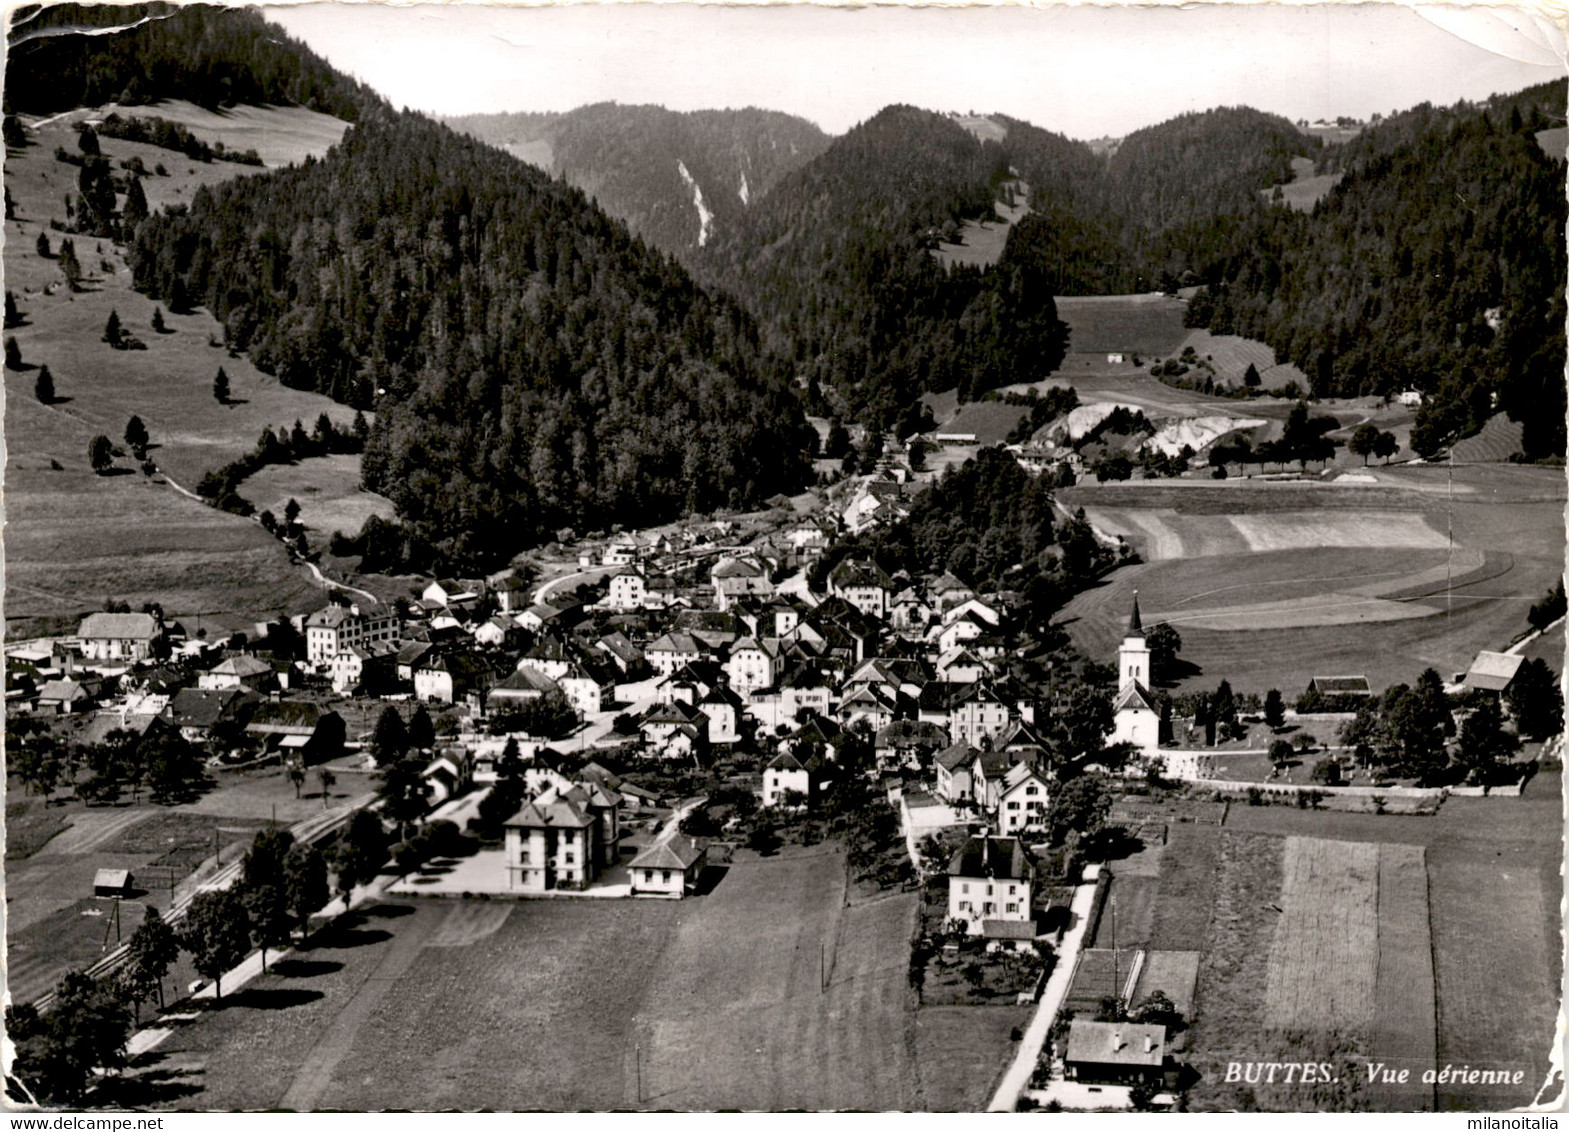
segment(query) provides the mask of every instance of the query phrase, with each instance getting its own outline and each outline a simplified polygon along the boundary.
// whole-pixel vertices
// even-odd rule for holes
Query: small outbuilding
[[[101,868],[96,871],[94,879],[94,897],[128,897],[132,891],[132,875],[128,869]]]

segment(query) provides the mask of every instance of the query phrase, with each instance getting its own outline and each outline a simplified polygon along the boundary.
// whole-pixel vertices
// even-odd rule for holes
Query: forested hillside
[[[132,106],[163,98],[186,99],[211,110],[239,104],[294,104],[351,121],[385,106],[383,100],[366,86],[338,72],[304,46],[264,20],[257,10],[201,4],[146,3],[142,4],[65,4],[21,9],[11,26],[5,80],[5,112],[44,114],[113,102]],[[88,34],[85,29],[128,28],[111,34]]]
[[[1542,152],[1533,135],[1563,113],[1566,85],[1561,81],[1482,105],[1438,109],[1424,105],[1373,126],[1329,159],[1345,177],[1308,217],[1274,209],[1245,234],[1253,251],[1232,257],[1217,287],[1194,303],[1194,323],[1261,338],[1311,375],[1317,395],[1358,395],[1414,387],[1428,393],[1412,442],[1428,455],[1449,439],[1476,431],[1497,406],[1525,424],[1525,450],[1536,457],[1564,451],[1564,205],[1563,168]]]
[[[509,156],[412,113],[357,126],[325,159],[200,191],[190,206],[154,216],[139,227],[132,256],[137,285],[155,298],[204,304],[223,322],[231,342],[285,382],[378,410],[363,464],[366,485],[395,501],[416,560],[434,550],[449,564],[492,565],[563,526],[652,521],[689,510],[747,503],[802,483],[808,430],[793,396],[761,375],[754,324],[739,306],[698,289],[679,266],[635,240],[576,191]]]
[[[810,401],[872,421],[888,421],[924,391],[958,386],[964,397],[1004,383],[1046,376],[1060,360],[1064,333],[1056,317],[1048,277],[1039,265],[1015,256],[984,272],[959,267],[947,272],[928,252],[940,239],[952,237],[965,219],[992,215],[998,185],[1010,175],[1001,146],[981,142],[946,116],[894,105],[837,139],[823,155],[788,176],[746,216],[742,228],[715,241],[703,262],[710,278],[738,294],[757,312],[786,370],[808,387]]]
[[[822,153],[831,139],[808,120],[779,112],[755,109],[678,112],[656,106],[597,103],[560,114],[497,114],[447,118],[452,127],[541,164],[585,193],[655,247],[685,260],[720,233],[732,231],[749,205],[768,192],[782,176]]]

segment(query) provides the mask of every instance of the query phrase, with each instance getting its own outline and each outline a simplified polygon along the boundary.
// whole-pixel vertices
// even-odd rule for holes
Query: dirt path
[[[434,931],[445,923],[451,909],[444,907],[442,916],[418,916],[402,927],[381,961],[310,1052],[303,1067],[279,1103],[280,1108],[298,1111],[313,1110],[331,1082],[335,1070],[352,1048],[357,1035],[386,994],[416,959]]]

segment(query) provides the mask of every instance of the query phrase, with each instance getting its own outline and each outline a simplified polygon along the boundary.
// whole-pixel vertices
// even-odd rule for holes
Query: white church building
[[[1160,735],[1160,717],[1150,685],[1151,655],[1143,632],[1136,590],[1129,625],[1120,648],[1118,661],[1119,689],[1114,704],[1114,730],[1109,740],[1111,744],[1130,742],[1143,753],[1150,754],[1158,751]]]

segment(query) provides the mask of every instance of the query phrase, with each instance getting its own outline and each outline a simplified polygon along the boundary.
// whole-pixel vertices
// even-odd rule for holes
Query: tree
[[[52,376],[47,366],[41,366],[35,380],[35,398],[41,403],[47,405],[53,404],[56,399],[56,392]]]
[[[258,831],[243,859],[242,872],[242,885],[248,889],[256,889],[264,885],[281,883],[284,875],[284,862],[294,843],[294,837],[288,829],[267,828]]]
[[[762,856],[769,856],[776,852],[782,844],[782,840],[772,824],[764,822],[754,826],[748,837],[747,844],[748,848]]]
[[[979,994],[985,982],[985,968],[977,961],[971,961],[961,968],[961,975],[969,985],[972,993]]]
[[[133,414],[127,423],[124,434],[124,439],[138,460],[143,458],[147,445],[151,441],[145,425],[139,416]]]
[[[42,258],[53,258],[53,254],[48,237],[47,232],[40,231],[35,247],[37,254]]]
[[[1111,697],[1103,690],[1082,684],[1075,687],[1063,709],[1054,716],[1053,738],[1060,769],[1095,761],[1105,750],[1105,739],[1115,728]]]
[[[29,1085],[36,1098],[58,1104],[79,1104],[92,1083],[94,1069],[116,1069],[125,1065],[132,1018],[112,983],[71,970],[57,984],[53,1009],[45,1017],[30,1008],[7,1009],[7,1031],[17,1044],[17,1058],[11,1071]]]
[[[127,224],[134,225],[146,219],[149,210],[145,194],[140,177],[133,176],[127,189],[126,198],[122,211],[123,217]]]
[[[230,380],[221,366],[214,379],[212,389],[214,398],[221,404],[227,404],[230,399]]]
[[[1295,753],[1295,749],[1290,741],[1282,738],[1274,740],[1270,745],[1268,754],[1271,762],[1277,769],[1283,767],[1290,762]]]
[[[4,348],[5,368],[12,371],[21,371],[24,367],[19,345],[13,336],[8,336],[5,340]]]
[[[296,499],[291,497],[287,502],[284,509],[284,522],[287,527],[291,527],[295,526],[298,520],[301,509]]]
[[[406,835],[407,825],[418,820],[427,811],[430,785],[422,772],[423,768],[418,759],[400,758],[385,766],[381,772],[377,793],[383,804],[383,811],[397,826],[401,837]]]
[[[1563,581],[1561,577],[1553,589],[1539,602],[1533,604],[1528,611],[1528,621],[1534,630],[1542,630],[1566,615],[1566,595]]]
[[[62,274],[69,288],[74,292],[79,290],[83,273],[75,252],[73,239],[62,239],[60,243],[57,258]]]
[[[90,444],[88,453],[89,461],[94,472],[100,475],[104,474],[113,466],[113,447],[107,436],[99,435],[94,437]]]
[[[1183,644],[1178,631],[1168,623],[1162,622],[1149,629],[1145,634],[1146,644],[1150,651],[1152,680],[1157,683],[1164,683],[1176,679],[1177,658]]]
[[[19,309],[14,292],[8,289],[5,293],[4,320],[4,325],[7,329],[21,325],[25,322],[25,318]]]
[[[1285,721],[1283,697],[1278,689],[1271,688],[1266,695],[1263,711],[1265,722],[1271,728],[1277,730],[1283,726]]]
[[[1163,990],[1155,989],[1141,1000],[1130,1013],[1130,1019],[1138,1023],[1160,1025],[1165,1026],[1169,1033],[1182,1027],[1184,1023],[1183,1016],[1169,996]]]
[[[1461,728],[1456,753],[1456,763],[1465,770],[1469,779],[1475,783],[1487,783],[1498,764],[1510,758],[1519,747],[1518,738],[1504,730],[1502,712],[1496,696],[1484,696],[1467,718]]]
[[[1250,389],[1257,388],[1261,385],[1261,377],[1256,367],[1253,363],[1249,363],[1244,374],[1244,386]]]
[[[1103,776],[1094,774],[1084,774],[1062,783],[1050,801],[1047,813],[1046,828],[1052,844],[1061,844],[1070,830],[1079,832],[1083,840],[1094,841],[1102,832],[1111,808],[1111,798]]]
[[[407,736],[410,747],[417,750],[429,750],[435,747],[436,739],[434,726],[426,707],[421,704],[408,721]]]
[[[393,705],[387,705],[380,714],[372,735],[371,749],[376,762],[381,765],[389,764],[401,758],[409,748],[409,739],[402,716]]]
[[[1533,658],[1523,662],[1504,694],[1520,734],[1534,740],[1542,740],[1561,733],[1563,726],[1564,701],[1558,681],[1550,666],[1542,658]]]
[[[123,331],[116,311],[111,310],[107,320],[102,338],[103,342],[116,346],[122,343]]]
[[[297,801],[300,797],[302,788],[306,779],[306,772],[303,765],[298,762],[292,762],[288,768],[287,777],[295,788]]]
[[[164,919],[156,907],[147,905],[143,921],[130,938],[126,957],[126,968],[129,973],[128,983],[139,995],[138,1002],[156,992],[160,1008],[164,1005],[163,980],[179,957],[180,946],[178,934]]]
[[[82,154],[88,156],[101,156],[101,149],[97,132],[89,123],[83,127],[79,134],[79,149]]]
[[[373,881],[388,857],[388,842],[380,818],[370,811],[362,809],[356,812],[338,845],[334,861],[337,872],[337,888],[343,899],[347,911],[354,887]]]
[[[1383,460],[1386,464],[1399,450],[1399,441],[1392,432],[1380,430],[1374,440],[1373,449],[1373,455]]]
[[[221,998],[221,975],[239,964],[248,953],[252,940],[252,928],[245,903],[237,889],[200,891],[188,906],[182,937],[183,947],[192,954],[193,965],[203,977],[213,980],[216,997]]]
[[[1366,467],[1370,456],[1374,453],[1380,431],[1373,423],[1362,423],[1353,433],[1347,444],[1348,450],[1354,455],[1362,456]]]
[[[246,890],[244,897],[255,940],[261,950],[263,972],[267,969],[267,949],[273,947],[286,947],[290,941],[295,919],[289,900],[289,895],[281,875],[277,879]]]
[[[324,906],[330,897],[327,864],[320,850],[309,844],[297,844],[290,849],[285,861],[284,873],[287,902],[303,933],[308,926],[310,915]]]
[[[317,774],[324,810],[327,806],[331,791],[336,782],[335,774],[325,765],[318,768]]]

